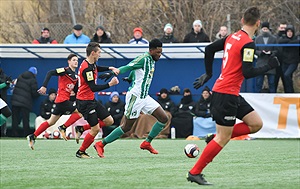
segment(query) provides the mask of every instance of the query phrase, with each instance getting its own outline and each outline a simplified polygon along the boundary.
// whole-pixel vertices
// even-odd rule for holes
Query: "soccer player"
[[[50,118],[41,124],[34,133],[27,136],[27,139],[29,143],[29,147],[34,151],[34,145],[36,137],[40,135],[43,132],[49,127],[55,124],[60,117],[64,114],[68,114],[72,113],[70,117],[66,123],[70,122],[74,123],[83,116],[78,112],[76,108],[76,104],[70,100],[71,93],[74,93],[74,89],[76,92],[76,88],[74,88],[77,84],[78,77],[75,71],[78,66],[78,57],[74,54],[70,54],[67,59],[68,61],[68,67],[62,68],[56,68],[58,69],[48,71],[43,83],[42,87],[38,91],[39,93],[44,94],[46,93],[48,83],[52,76],[58,76],[58,87],[57,96],[55,100],[55,105],[52,110]]]
[[[158,154],[158,151],[153,148],[150,143],[160,132],[164,127],[168,120],[168,117],[163,109],[158,102],[148,95],[149,90],[153,76],[155,64],[159,59],[161,55],[162,51],[162,42],[157,39],[152,39],[149,44],[149,51],[137,57],[126,65],[119,68],[120,73],[124,73],[131,70],[131,74],[134,74],[131,87],[129,89],[126,95],[125,110],[125,121],[118,127],[111,132],[106,138],[101,141],[97,142],[94,146],[97,152],[99,157],[104,158],[104,146],[118,139],[121,135],[130,130],[132,126],[139,116],[141,111],[145,113],[151,114],[158,120],[153,126],[146,140],[141,143],[140,148],[154,154]],[[109,79],[113,73],[110,73],[106,75]],[[99,77],[105,78],[105,74],[103,74]]]
[[[113,77],[107,84],[101,85],[97,85],[97,78],[98,72],[106,71],[110,70],[117,74],[119,73],[119,70],[113,67],[97,66],[96,63],[100,56],[101,51],[99,43],[94,42],[90,42],[86,48],[87,57],[80,66],[78,73],[79,78],[78,85],[78,90],[76,98],[78,111],[82,114],[87,121],[91,127],[90,132],[86,135],[82,144],[78,151],[76,153],[76,157],[81,158],[91,158],[85,151],[94,141],[95,136],[97,135],[100,130],[98,119],[111,123],[109,125],[113,124],[113,119],[106,109],[103,105],[99,105],[95,99],[94,92],[103,90],[115,85],[119,83],[117,77]]]
[[[211,113],[216,123],[216,134],[207,145],[193,168],[187,173],[187,181],[195,182],[201,185],[211,185],[203,177],[202,171],[224,147],[228,143],[231,138],[243,135],[258,132],[262,127],[263,123],[258,113],[246,101],[239,93],[244,78],[249,78],[254,77],[280,65],[277,58],[273,56],[268,60],[268,64],[264,66],[255,68],[253,66],[255,48],[255,44],[252,39],[253,35],[260,25],[260,12],[255,6],[247,9],[244,13],[241,21],[243,25],[241,30],[209,45],[205,49],[205,63],[206,73],[202,75],[193,83],[195,88],[198,89],[212,77],[212,68],[215,52],[224,50],[221,74],[214,84],[211,103]],[[241,123],[235,124],[237,118],[243,121]]]

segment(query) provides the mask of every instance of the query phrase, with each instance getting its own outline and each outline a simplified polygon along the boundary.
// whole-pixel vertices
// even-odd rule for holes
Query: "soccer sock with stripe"
[[[87,133],[79,150],[84,152],[94,141],[95,136],[94,136],[89,133]]]
[[[196,175],[202,173],[202,171],[213,159],[222,149],[222,148],[218,143],[213,140],[212,141],[208,143],[206,147],[204,149],[200,157],[194,166],[190,171],[190,172],[192,175]]]
[[[166,125],[158,121],[152,126],[152,128],[147,138],[146,139],[147,142],[151,142],[161,131],[164,127]]]
[[[102,143],[105,145],[114,141],[118,139],[119,137],[120,139],[120,136],[124,134],[124,132],[120,126],[116,128],[106,137],[106,138],[102,140]]]
[[[38,127],[34,133],[35,136],[37,137],[38,136],[43,132],[49,127],[49,123],[46,121],[44,122]]]
[[[73,124],[78,120],[81,118],[80,114],[77,113],[77,112],[73,112],[75,113],[72,113],[68,120],[62,125],[66,128],[67,128]]]

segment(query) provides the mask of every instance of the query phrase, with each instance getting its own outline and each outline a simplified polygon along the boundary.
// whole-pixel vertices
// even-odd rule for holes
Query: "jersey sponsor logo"
[[[87,81],[91,81],[94,80],[93,72],[91,71],[87,72],[86,73]]]
[[[236,118],[236,116],[224,116],[224,119],[228,121],[233,120],[237,119]]]
[[[254,49],[249,48],[245,48],[244,50],[243,57],[243,61],[248,62],[253,62],[254,53]]]
[[[94,109],[90,111],[89,114],[92,114],[96,112],[96,110]]]
[[[57,73],[61,73],[65,71],[65,69],[63,68],[57,68],[56,71]]]

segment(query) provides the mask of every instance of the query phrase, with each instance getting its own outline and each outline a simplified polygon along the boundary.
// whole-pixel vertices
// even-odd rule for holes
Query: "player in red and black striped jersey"
[[[118,74],[119,70],[113,67],[96,66],[96,63],[100,56],[101,51],[99,43],[92,42],[88,44],[86,50],[87,54],[87,58],[81,63],[78,73],[79,78],[78,85],[78,90],[76,98],[77,100],[77,107],[79,111],[84,117],[87,121],[91,127],[90,132],[86,135],[82,144],[78,151],[76,153],[76,157],[81,158],[91,158],[85,151],[93,142],[95,137],[98,133],[100,131],[100,127],[98,122],[98,118],[104,122],[106,126],[113,124],[113,119],[111,115],[107,111],[103,111],[103,108],[101,104],[97,103],[94,92],[100,91],[106,89],[119,83],[117,77],[113,77],[107,84],[101,85],[97,85],[98,72],[106,71],[110,70],[117,74]]]
[[[38,92],[42,94],[46,94],[47,88],[48,83],[52,76],[58,76],[58,87],[57,96],[55,100],[55,103],[51,112],[51,117],[40,125],[37,129],[33,134],[27,136],[30,148],[34,150],[33,146],[35,142],[35,138],[43,132],[49,127],[55,124],[60,117],[64,114],[71,114],[70,118],[65,122],[70,125],[74,123],[83,116],[77,111],[76,107],[76,103],[70,100],[70,96],[75,94],[77,90],[77,85],[78,77],[75,71],[78,66],[78,57],[74,54],[70,54],[68,57],[68,67],[64,68],[58,68],[54,70],[49,71],[46,76],[42,86],[38,91]]]
[[[206,73],[195,80],[194,86],[197,90],[212,77],[212,66],[215,53],[218,51],[224,50],[221,73],[212,90],[211,109],[212,118],[216,121],[216,135],[212,137],[203,151],[200,157],[194,166],[189,172],[187,178],[188,181],[195,182],[201,185],[210,185],[203,177],[202,171],[222,149],[227,144],[231,138],[257,132],[262,128],[263,123],[259,115],[243,97],[239,95],[240,89],[244,78],[250,78],[264,73],[269,70],[279,66],[279,62],[275,56],[271,56],[267,65],[255,68],[253,65],[255,48],[255,44],[252,39],[252,37],[260,24],[260,11],[255,7],[251,7],[245,11],[242,20],[243,28],[239,31],[215,42],[209,45],[205,49],[205,63]],[[237,118],[243,121],[241,123],[235,124]]]

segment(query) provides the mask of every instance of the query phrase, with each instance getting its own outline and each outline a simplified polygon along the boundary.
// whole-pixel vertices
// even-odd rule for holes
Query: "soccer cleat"
[[[63,125],[62,125],[58,127],[59,132],[60,131],[62,138],[65,138],[63,139],[67,141],[68,139],[66,135],[66,127]]]
[[[189,171],[187,175],[187,180],[191,182],[194,182],[200,185],[211,185],[213,184],[208,182],[204,179],[204,175],[202,174],[192,175]]]
[[[98,141],[100,142],[95,143],[94,147],[97,153],[100,158],[104,158],[104,146],[102,142],[103,141]]]
[[[147,150],[151,153],[154,154],[158,154],[158,151],[153,148],[150,143],[151,142],[143,141],[140,146],[141,149],[143,150]]]
[[[80,136],[81,136],[84,131],[84,130],[83,126],[75,126],[75,138],[77,145],[79,142]]]
[[[209,133],[211,134],[207,134],[205,137],[205,142],[208,144],[212,139],[213,141],[213,139],[215,136],[215,134]]]
[[[76,153],[76,157],[81,158],[86,158],[84,159],[92,158],[92,157],[88,155],[85,151],[81,151],[79,149]]]
[[[34,134],[31,134],[26,137],[27,138],[29,147],[33,150],[34,150],[35,137]]]

